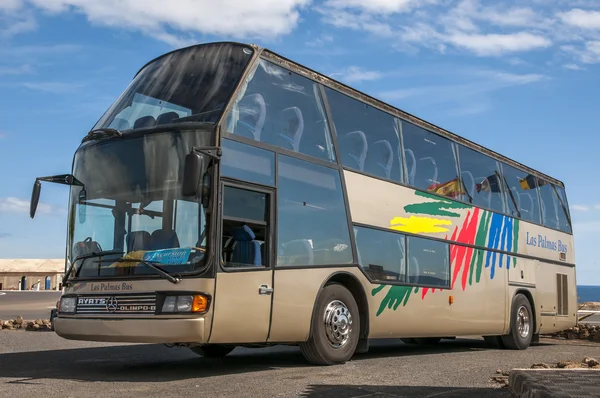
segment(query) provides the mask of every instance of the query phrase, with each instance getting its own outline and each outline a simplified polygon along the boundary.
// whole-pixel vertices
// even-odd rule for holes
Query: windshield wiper
[[[92,130],[83,138],[82,143],[91,140],[107,137],[112,137],[117,136],[122,137],[122,132],[116,129],[110,128],[100,128]]]
[[[101,251],[99,252],[93,252],[78,256],[72,262],[70,267],[65,274],[63,278],[63,285],[65,284],[72,270],[77,262],[78,261],[87,259],[95,257],[99,257],[107,255],[121,255],[125,252],[121,251]]]
[[[120,258],[114,261],[119,262],[138,262],[143,264],[153,269],[159,273],[172,283],[176,284],[182,280],[178,277],[175,277],[170,274],[154,264],[154,263],[141,259],[125,258]]]

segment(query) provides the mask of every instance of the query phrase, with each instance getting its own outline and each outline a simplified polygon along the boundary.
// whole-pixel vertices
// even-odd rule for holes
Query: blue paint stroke
[[[506,247],[506,251],[510,253],[512,252],[513,244],[513,235],[514,223],[514,219],[509,217],[506,217],[507,226],[506,230],[507,238]],[[507,272],[510,268],[510,264],[511,256],[507,255],[506,266]]]
[[[487,247],[493,249],[498,250],[500,245],[500,238],[503,222],[505,216],[495,213],[494,212],[491,218],[488,238],[488,242]],[[497,252],[488,251],[486,261],[486,268],[491,266],[491,272],[490,276],[494,280]],[[489,263],[491,258],[491,264]]]

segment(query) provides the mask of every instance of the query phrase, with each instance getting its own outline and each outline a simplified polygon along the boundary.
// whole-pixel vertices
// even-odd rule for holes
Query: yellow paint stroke
[[[433,218],[424,217],[410,216],[409,218],[401,217],[395,217],[390,221],[391,229],[403,232],[416,233],[430,233],[447,232],[450,230],[442,225],[452,225],[452,221]]]

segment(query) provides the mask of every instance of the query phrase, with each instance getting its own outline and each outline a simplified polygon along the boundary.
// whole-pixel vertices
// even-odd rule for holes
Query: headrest
[[[111,124],[112,128],[116,129],[121,131],[124,130],[130,129],[130,124],[128,120],[121,118],[115,118]]]
[[[178,113],[174,112],[168,112],[162,114],[157,117],[156,124],[159,125],[168,124],[173,122],[173,120],[177,119],[180,117]]]
[[[156,119],[152,116],[145,116],[140,118],[139,118],[135,121],[134,125],[134,129],[152,127],[156,125]]]
[[[391,144],[386,140],[381,140],[374,143],[371,148],[377,156],[377,161],[384,164],[391,161],[393,156],[393,150]]]
[[[302,112],[298,107],[290,107],[281,111],[280,117],[286,131],[293,135],[298,131],[303,129],[304,126]]]
[[[240,117],[247,121],[250,119],[256,124],[263,123],[266,111],[266,107],[264,99],[261,94],[252,94],[246,96],[240,100],[238,105],[239,109]]]
[[[233,238],[237,241],[250,241],[254,240],[256,236],[255,235],[251,229],[246,225],[242,225],[244,226],[234,228],[230,231]]]
[[[179,241],[176,233],[174,230],[158,229],[153,232],[151,237],[152,239],[152,249],[158,249],[175,248],[179,247]]]
[[[127,245],[129,251],[142,250],[146,249],[149,247],[151,239],[150,233],[146,231],[133,231],[128,234],[126,239]]]
[[[365,155],[368,146],[367,141],[365,134],[361,131],[354,131],[345,134],[340,138],[344,143],[344,148],[346,151],[351,150],[352,154],[359,156]]]

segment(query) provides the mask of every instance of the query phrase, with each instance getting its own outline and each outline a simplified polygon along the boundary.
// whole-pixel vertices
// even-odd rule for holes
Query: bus
[[[34,217],[43,181],[69,185],[65,271],[54,331],[65,339],[111,342],[153,343],[185,347],[204,357],[223,357],[237,347],[298,346],[309,364],[338,365],[369,349],[369,341],[384,338],[400,339],[407,344],[431,345],[460,336],[482,336],[489,347],[524,350],[540,336],[576,325],[576,282],[572,227],[564,183],[396,108],[257,45],[231,42],[211,42],[178,49],[149,61],[85,136],[74,154],[71,173],[35,179],[29,214]]]

